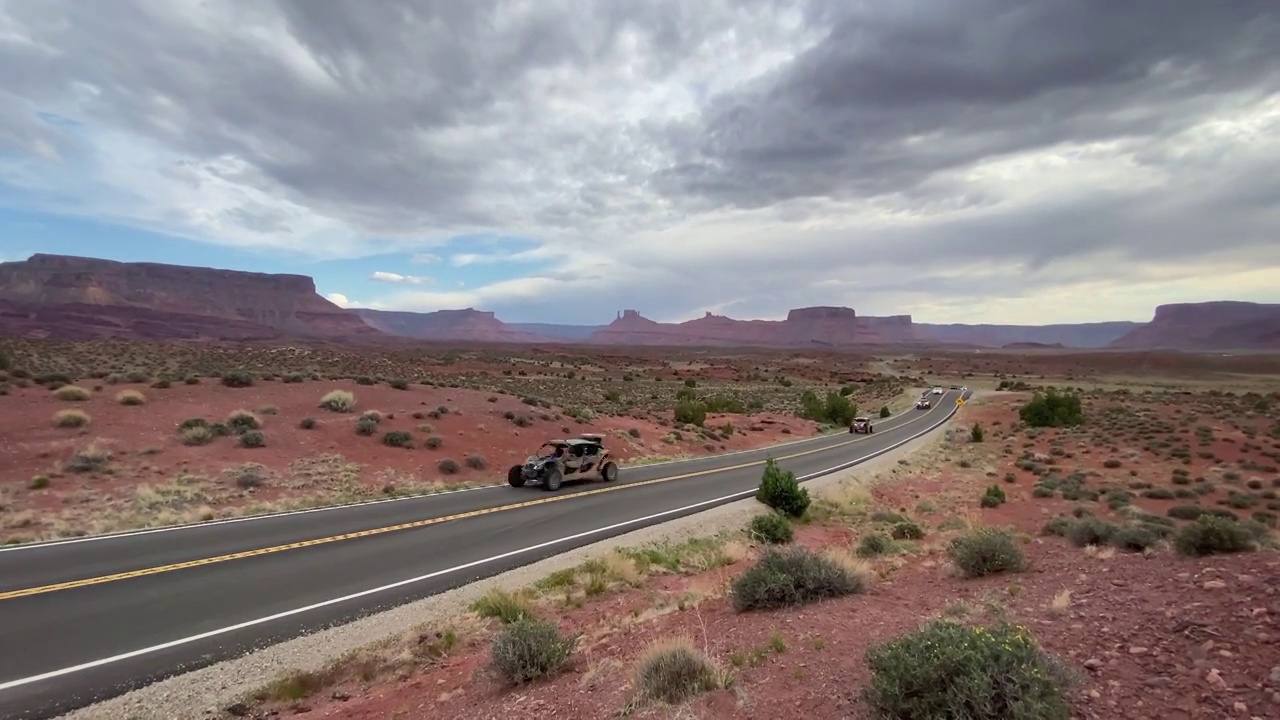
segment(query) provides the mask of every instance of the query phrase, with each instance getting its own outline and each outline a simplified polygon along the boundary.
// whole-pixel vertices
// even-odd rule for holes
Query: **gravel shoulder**
[[[467,613],[469,605],[493,586],[511,590],[529,585],[555,571],[576,566],[590,558],[618,546],[635,546],[653,542],[678,541],[742,528],[763,507],[753,499],[745,499],[672,521],[651,526],[598,542],[473,583],[346,624],[329,628],[265,648],[237,658],[174,677],[62,716],[71,720],[172,720],[210,717],[259,688],[270,679],[293,670],[317,671],[356,649],[407,635],[425,624],[441,622]],[[858,466],[805,482],[812,493],[846,483],[859,482],[904,471],[899,462],[912,455],[939,447],[956,423],[948,425]]]

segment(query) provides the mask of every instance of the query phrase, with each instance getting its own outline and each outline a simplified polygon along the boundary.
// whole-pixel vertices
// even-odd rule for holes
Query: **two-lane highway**
[[[90,538],[0,551],[0,707],[5,717],[43,718],[264,645],[430,595],[586,544],[753,494],[764,460],[770,456],[803,479],[831,472],[888,451],[945,422],[955,410],[958,392],[939,397],[930,411],[912,411],[878,422],[872,435],[837,434],[755,451],[623,469],[616,483],[585,483],[549,493],[537,488],[496,487],[426,497],[100,538]]]

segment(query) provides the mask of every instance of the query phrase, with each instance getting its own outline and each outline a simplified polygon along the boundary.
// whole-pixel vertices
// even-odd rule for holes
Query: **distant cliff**
[[[449,340],[503,343],[532,343],[545,342],[549,338],[518,329],[497,319],[493,313],[468,308],[459,310],[444,310],[427,313],[357,309],[352,311],[367,324],[391,335],[424,340]]]
[[[373,339],[386,336],[317,294],[313,279],[302,275],[270,274],[148,263],[128,263],[92,258],[37,254],[24,261],[0,263],[0,328],[7,333],[59,337],[132,336],[161,339],[171,338],[214,339],[307,338],[343,340]]]
[[[624,310],[612,323],[592,333],[587,340],[593,344],[624,345],[813,347],[847,347],[864,344],[910,342],[915,340],[910,316],[880,317],[859,317],[851,307],[819,306],[791,310],[785,320],[739,320],[707,312],[703,317],[679,323],[659,323],[644,317],[634,310]]]
[[[1212,302],[1172,304],[1158,306],[1151,322],[1139,326],[1110,344],[1112,348],[1133,349],[1227,350],[1280,350],[1280,304],[1267,304],[1233,301],[1214,301]]]
[[[1136,322],[1116,321],[1110,322],[1032,326],[983,324],[932,324],[918,323],[914,326],[921,339],[941,343],[950,343],[992,347],[1001,347],[1013,344],[1059,345],[1076,348],[1105,348],[1112,342],[1142,325]]]

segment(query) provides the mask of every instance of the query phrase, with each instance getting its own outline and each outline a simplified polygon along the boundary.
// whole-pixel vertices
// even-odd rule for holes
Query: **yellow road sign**
[[[963,405],[965,401],[963,397],[959,397],[961,398],[957,398],[956,403],[957,406]]]

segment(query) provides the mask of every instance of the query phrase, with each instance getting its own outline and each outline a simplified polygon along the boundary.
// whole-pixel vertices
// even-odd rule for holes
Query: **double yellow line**
[[[586,496],[619,491],[650,485],[746,468],[766,464],[762,460],[659,478],[552,496],[534,500],[498,506],[382,527],[188,561],[90,578],[4,592],[0,592],[0,601],[89,586],[264,555],[428,526],[490,514],[575,499]],[[869,436],[774,458],[776,460],[788,460],[830,450],[871,439]],[[897,429],[915,422],[912,420],[892,428]]]

